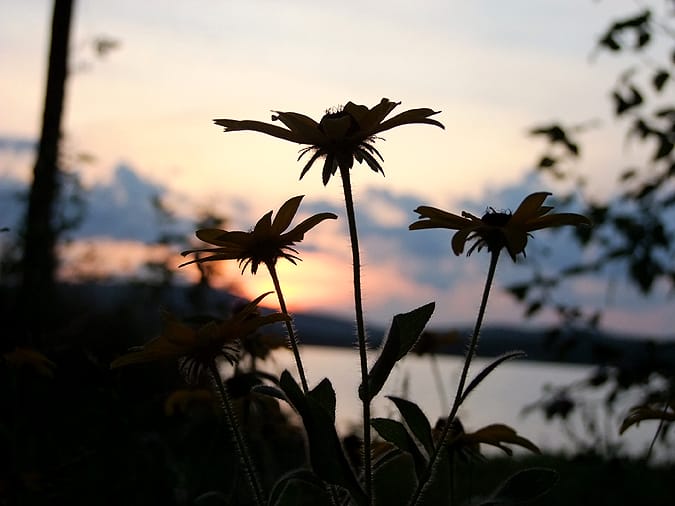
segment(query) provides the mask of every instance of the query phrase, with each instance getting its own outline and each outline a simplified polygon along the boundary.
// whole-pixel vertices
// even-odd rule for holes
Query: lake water
[[[576,448],[568,435],[568,431],[559,420],[546,421],[542,412],[535,410],[523,416],[523,407],[539,399],[545,385],[565,385],[584,379],[590,370],[588,366],[531,362],[523,360],[512,360],[504,363],[491,373],[468,398],[458,414],[468,432],[493,423],[505,423],[545,450],[571,452]],[[419,404],[433,425],[439,416],[447,416],[447,410],[455,391],[464,358],[453,356],[437,356],[436,360],[446,394],[441,400],[430,357],[408,356],[397,365],[382,391],[373,403],[372,416],[396,416],[396,409],[385,395],[398,395]],[[357,393],[360,377],[357,351],[349,348],[336,348],[313,346],[304,346],[302,350],[303,361],[311,388],[325,377],[329,378],[336,392],[338,430],[344,433],[354,426],[360,425],[361,405]],[[627,452],[633,455],[641,454],[651,440],[657,427],[656,422],[644,422],[639,427],[630,429],[619,438],[617,420],[600,415],[599,421],[607,442],[623,441]],[[268,368],[279,374],[285,368],[295,374],[295,367],[291,352],[279,349],[268,363]],[[572,417],[570,427],[579,437],[588,438],[588,432],[580,417]],[[472,363],[469,380],[488,362],[477,357]],[[600,395],[589,404],[591,411],[604,415]],[[633,400],[620,408],[619,412],[623,415]],[[376,357],[375,352],[371,352],[370,361]]]

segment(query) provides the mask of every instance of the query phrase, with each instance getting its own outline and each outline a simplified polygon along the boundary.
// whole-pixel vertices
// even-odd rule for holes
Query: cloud
[[[475,316],[487,267],[487,255],[478,251],[470,258],[454,256],[449,245],[453,231],[437,230],[410,231],[407,226],[417,219],[413,209],[428,202],[422,194],[397,192],[379,187],[362,189],[356,200],[366,310],[372,324],[387,324],[393,315],[435,300],[438,308],[433,321],[436,326],[469,324]],[[161,234],[172,233],[187,240],[193,236],[195,218],[186,211],[173,214],[170,218],[159,212],[153,202],[177,197],[163,185],[143,177],[131,166],[119,163],[109,181],[96,183],[84,194],[86,213],[81,226],[71,234],[76,243],[117,252],[115,257],[127,267],[120,269],[126,276],[142,255],[142,244],[156,244]],[[301,310],[323,311],[350,317],[353,310],[351,304],[351,268],[347,224],[342,205],[306,196],[296,221],[318,212],[335,212],[341,219],[324,223],[312,230],[298,247],[303,262],[297,266],[280,264],[279,268],[289,293],[289,304]],[[554,231],[538,231],[528,245],[528,257],[515,264],[506,256],[499,265],[496,284],[490,303],[489,322],[521,323],[523,310],[501,287],[530,279],[533,266],[554,272],[579,260],[582,253],[576,245],[571,228]],[[642,297],[625,282],[612,292],[605,322],[608,326],[628,331],[666,329],[675,324],[675,317],[667,309],[665,289],[648,298]],[[465,210],[480,215],[487,208],[514,210],[526,194],[543,189],[542,183],[535,174],[507,187],[484,190],[484,198],[440,205],[453,213]],[[561,299],[593,307],[608,299],[607,276],[599,274],[565,284]],[[6,221],[0,226],[12,226],[20,216],[21,202],[15,196],[26,190],[24,184],[6,177],[0,181],[0,210]],[[228,228],[247,230],[269,209],[254,208],[240,199],[226,199],[227,203]],[[250,276],[240,279],[251,293],[272,289],[262,272],[254,278]],[[237,268],[226,268],[226,281],[239,280]],[[552,321],[554,314],[544,312],[537,322]],[[194,215],[195,203],[182,203]],[[278,203],[269,207],[277,211]]]

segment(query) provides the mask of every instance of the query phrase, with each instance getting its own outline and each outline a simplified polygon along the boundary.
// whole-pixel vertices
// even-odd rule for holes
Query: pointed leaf
[[[551,490],[558,480],[558,473],[552,469],[542,468],[531,468],[517,472],[507,479],[497,490],[490,499],[481,503],[481,506],[515,505],[534,500],[542,496]]]
[[[359,389],[359,396],[364,401],[368,396],[370,400],[377,395],[384,385],[396,362],[406,355],[418,340],[433,312],[436,304],[431,302],[410,312],[394,316],[390,330],[382,345],[379,357],[373,365],[368,376],[368,391],[362,383]]]
[[[371,425],[378,433],[382,438],[396,446],[399,449],[411,455],[414,462],[417,476],[421,477],[425,470],[427,462],[414,441],[403,424],[395,420],[383,418],[372,418]]]
[[[348,490],[357,505],[363,505],[367,503],[366,497],[344,453],[334,425],[334,406],[332,415],[329,411],[331,401],[329,390],[333,390],[329,383],[324,383],[306,397],[295,380],[288,371],[284,371],[280,378],[280,385],[290,401],[302,418],[308,441],[310,462],[313,470],[323,480],[330,484],[338,485]]]
[[[335,421],[336,397],[335,392],[330,381],[325,377],[316,387],[309,392],[309,397],[315,401],[330,415],[333,422]]]
[[[508,360],[516,358],[523,358],[527,356],[525,352],[521,351],[513,351],[504,354],[494,360],[478,373],[465,389],[461,396],[460,405],[476,387],[497,367],[502,363]]]
[[[394,402],[398,409],[403,419],[414,436],[423,446],[429,455],[433,455],[434,447],[431,425],[429,421],[421,409],[413,402],[394,396],[387,397]]]

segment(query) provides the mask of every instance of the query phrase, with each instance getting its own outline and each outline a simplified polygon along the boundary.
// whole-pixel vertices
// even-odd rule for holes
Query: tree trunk
[[[59,191],[59,147],[66,80],[68,72],[68,58],[73,0],[54,0],[48,72],[44,105],[42,128],[34,171],[34,177],[29,197],[22,265],[22,282],[19,295],[20,314],[25,317],[26,328],[34,339],[39,339],[39,335],[47,322],[53,304],[54,276],[56,265],[55,245],[57,239],[53,219]]]

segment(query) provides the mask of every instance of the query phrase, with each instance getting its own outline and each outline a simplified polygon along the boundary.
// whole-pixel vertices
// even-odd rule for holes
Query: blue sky
[[[70,166],[109,209],[98,207],[84,231],[96,231],[110,252],[113,240],[137,257],[134,242],[154,226],[138,222],[147,206],[137,199],[105,200],[104,193],[120,185],[120,165],[126,166],[135,179],[126,184],[156,187],[185,216],[213,208],[231,218],[232,227],[245,228],[292,196],[304,193],[306,209],[341,208],[341,188],[336,179],[323,188],[316,167],[298,183],[297,146],[253,133],[224,133],[210,121],[216,117],[269,120],[271,109],[298,111],[319,118],[327,108],[353,101],[373,105],[383,97],[402,101],[400,108],[433,107],[447,129],[411,125],[387,133],[378,146],[384,156],[386,179],[359,165],[354,169],[354,188],[362,222],[366,308],[377,321],[433,299],[445,301],[442,324],[473,319],[486,259],[449,257],[449,236],[419,231],[413,240],[405,230],[417,205],[428,204],[456,211],[482,212],[488,205],[513,209],[529,191],[555,189],[527,176],[542,147],[526,135],[531,126],[556,120],[576,122],[599,119],[604,127],[589,134],[588,142],[598,147],[584,155],[582,166],[598,193],[610,191],[604,182],[624,165],[626,153],[604,147],[617,137],[606,93],[624,64],[605,54],[590,61],[595,41],[613,17],[637,10],[634,1],[550,0],[546,2],[490,0],[467,2],[350,1],[323,3],[301,0],[278,2],[267,0],[183,2],[164,0],[77,1],[72,50],[73,72],[68,87],[64,150]],[[0,22],[0,73],[11,78],[0,80],[0,138],[30,143],[39,131],[51,2],[44,0],[7,1]],[[295,293],[320,290],[313,300],[343,315],[349,312],[351,294],[347,283],[351,262],[342,223],[323,224],[301,269],[282,271]],[[0,145],[0,179],[27,182],[32,161],[7,143]],[[496,295],[493,306],[494,320],[516,320],[521,311],[505,295]],[[89,45],[94,37],[103,35],[119,40],[120,47],[102,59],[95,58]],[[657,331],[672,328],[672,316],[649,314],[660,306],[650,303],[645,313]],[[643,326],[621,308],[611,320],[614,327]],[[260,277],[245,281],[255,290],[268,289]],[[514,278],[517,268],[504,264],[499,276]],[[602,297],[601,288],[592,283],[584,291]],[[132,218],[136,232],[123,231],[126,218]]]

